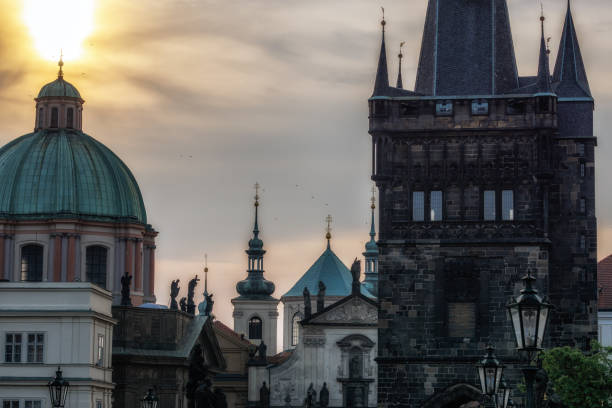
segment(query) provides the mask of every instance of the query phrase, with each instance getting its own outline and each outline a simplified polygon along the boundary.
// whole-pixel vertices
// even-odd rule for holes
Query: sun
[[[24,0],[23,18],[34,41],[35,47],[42,57],[47,59],[56,60],[59,56],[61,48],[65,60],[72,60],[81,57],[84,40],[91,34],[94,28],[94,22],[95,0]]]

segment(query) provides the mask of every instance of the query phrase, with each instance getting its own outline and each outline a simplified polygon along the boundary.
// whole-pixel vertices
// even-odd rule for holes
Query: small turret
[[[403,54],[402,49],[405,43],[406,42],[401,42],[400,45],[400,51],[398,55],[399,65],[398,75],[397,82],[397,86],[395,86],[399,89],[403,89],[402,70],[402,64]]]
[[[369,292],[376,296],[378,293],[378,260],[379,250],[376,242],[375,213],[375,197],[376,189],[374,186],[372,190],[371,207],[371,222],[370,239],[365,246],[365,251],[363,254],[365,258],[365,277],[363,285]]]
[[[543,13],[540,18],[541,24],[541,39],[538,70],[537,77],[537,93],[551,93],[552,91],[550,71],[549,64],[549,56],[550,52],[548,48],[544,33],[544,24],[545,18]]]
[[[389,80],[387,62],[386,48],[385,39],[385,30],[386,22],[384,16],[384,7],[383,9],[383,18],[381,22],[382,30],[382,38],[381,47],[377,71],[373,95],[371,96],[384,96],[388,94],[389,90]]]

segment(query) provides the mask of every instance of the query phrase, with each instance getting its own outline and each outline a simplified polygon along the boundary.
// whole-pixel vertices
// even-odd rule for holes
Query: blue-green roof
[[[138,184],[129,169],[114,153],[101,143],[80,131],[64,129],[43,130],[15,139],[0,149],[0,217],[20,220],[62,218],[72,218],[116,222],[133,222],[146,224],[146,212]]]
[[[82,99],[78,90],[71,84],[60,77],[54,81],[43,86],[38,94],[38,98],[47,97],[69,97]]]
[[[287,293],[283,297],[303,296],[304,287],[308,287],[311,294],[316,295],[319,291],[318,284],[320,280],[326,285],[326,296],[347,296],[351,294],[352,290],[352,276],[350,271],[336,255],[329,246],[319,258]],[[361,293],[367,297],[374,297],[367,289],[362,286]]]

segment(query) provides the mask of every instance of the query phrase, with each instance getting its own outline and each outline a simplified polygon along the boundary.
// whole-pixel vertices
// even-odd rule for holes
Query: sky
[[[231,298],[236,296],[235,283],[246,276],[246,247],[252,231],[254,183],[261,183],[260,227],[267,252],[265,259],[266,278],[276,283],[275,297],[282,296],[325,250],[325,216],[332,214],[332,248],[347,265],[362,254],[369,233],[371,183],[367,99],[371,94],[380,44],[380,5],[386,7],[388,52],[391,78],[397,75],[396,53],[400,42],[405,41],[403,75],[405,88],[413,88],[427,0],[306,0],[92,0],[92,12],[77,6],[79,0],[54,0],[53,4],[73,4],[52,18],[35,4],[37,0],[0,0],[0,145],[32,130],[34,122],[34,97],[44,84],[56,78],[60,44],[53,45],[54,34],[66,31],[67,38],[83,38],[80,52],[67,48],[64,78],[76,86],[85,100],[84,131],[107,145],[131,168],[142,190],[150,223],[158,230],[156,291],[159,304],[169,304],[169,281],[179,278],[185,294],[189,278],[201,273],[205,252],[209,261],[209,290],[215,294],[215,316],[232,328]],[[612,83],[608,78],[612,60],[612,3],[608,0],[573,0],[573,12],[592,91],[596,100],[595,131],[598,141],[596,169],[599,259],[612,252],[612,193],[606,184],[605,175],[612,170],[612,147],[604,130],[612,128]],[[520,75],[534,75],[537,67],[540,3],[535,0],[508,0]],[[544,0],[547,36],[551,36],[551,63],[555,62],[567,0]],[[39,20],[29,18],[33,1]],[[73,28],[81,37],[70,35]]]

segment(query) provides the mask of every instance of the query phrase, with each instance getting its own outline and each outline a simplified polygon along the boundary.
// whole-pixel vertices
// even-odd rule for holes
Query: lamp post
[[[64,408],[70,384],[62,376],[62,372],[60,367],[58,367],[55,378],[53,380],[49,381],[48,385],[52,407],[57,408]]]
[[[535,408],[535,404],[534,383],[538,368],[531,365],[531,364],[538,352],[542,350],[542,343],[548,319],[549,313],[553,306],[544,300],[538,295],[538,291],[533,287],[533,283],[536,279],[528,273],[523,279],[525,287],[521,290],[521,294],[507,306],[509,310],[512,323],[517,344],[517,349],[527,355],[528,361],[528,365],[522,369],[525,378],[527,393],[527,399],[526,408]]]
[[[488,344],[487,349],[487,353],[483,359],[477,364],[477,368],[481,386],[482,393],[493,399],[498,392],[504,368],[497,359],[494,354],[494,347]]]
[[[495,396],[495,404],[497,408],[509,408],[509,399],[511,391],[510,387],[508,387],[507,383],[502,378],[502,380],[497,393]]]
[[[141,401],[141,408],[157,408],[159,403],[159,400],[157,396],[152,388],[150,388],[145,396]]]

